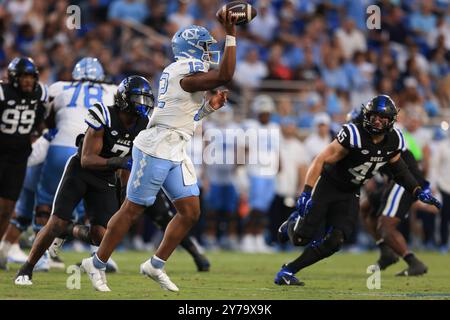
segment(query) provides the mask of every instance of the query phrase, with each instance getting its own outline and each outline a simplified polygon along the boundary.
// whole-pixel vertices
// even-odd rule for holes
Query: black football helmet
[[[9,64],[7,70],[9,83],[13,85],[14,88],[19,88],[19,77],[25,74],[29,74],[34,76],[36,81],[35,84],[34,89],[36,89],[38,82],[39,77],[39,73],[37,67],[32,59],[28,57],[15,57]]]
[[[386,95],[378,95],[370,100],[367,104],[363,105],[361,110],[362,114],[362,124],[364,128],[369,134],[373,135],[377,135],[384,134],[392,130],[395,122],[396,122],[398,113],[399,111],[392,99]],[[387,123],[383,123],[381,127],[377,127],[374,123],[373,115],[377,115],[382,118],[387,119]]]
[[[124,79],[120,84],[115,95],[115,105],[122,111],[133,113],[141,117],[149,117],[153,111],[154,107],[154,96],[149,82],[143,77],[135,75],[134,76],[130,76]]]

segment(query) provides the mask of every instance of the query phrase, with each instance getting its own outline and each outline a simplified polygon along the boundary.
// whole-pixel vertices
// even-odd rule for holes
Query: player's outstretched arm
[[[226,84],[232,80],[234,74],[236,62],[236,31],[235,22],[237,21],[237,17],[231,18],[231,12],[228,12],[227,18],[223,20],[222,26],[224,26],[226,33],[226,40],[224,54],[218,70],[211,70],[205,73],[201,72],[196,73],[183,78],[179,83],[184,91],[191,92],[204,91],[211,90]]]
[[[441,204],[431,193],[427,191],[422,189],[422,188],[415,178],[411,173],[406,164],[400,156],[400,153],[389,161],[389,167],[394,177],[395,182],[402,186],[416,198],[416,199],[428,204],[433,205],[439,209],[441,208]]]
[[[343,158],[348,154],[348,150],[344,147],[336,140],[334,140],[320,153],[316,157],[308,169],[306,175],[305,184],[305,188],[312,188],[316,183],[322,171],[325,164],[330,164],[335,163]]]

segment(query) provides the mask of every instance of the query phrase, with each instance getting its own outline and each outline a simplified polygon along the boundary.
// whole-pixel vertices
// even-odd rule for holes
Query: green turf
[[[402,261],[381,274],[381,290],[368,290],[366,284],[367,279],[370,275],[366,273],[367,268],[376,258],[376,253],[360,254],[338,254],[315,265],[301,272],[299,277],[306,282],[306,287],[281,287],[273,284],[273,279],[281,264],[294,257],[296,253],[280,253],[267,255],[217,252],[208,254],[212,264],[211,272],[198,274],[190,257],[184,251],[175,253],[168,264],[167,271],[172,280],[180,287],[180,293],[173,293],[162,290],[156,283],[138,273],[139,264],[147,258],[149,254],[135,252],[115,253],[114,257],[121,269],[119,274],[108,274],[108,283],[113,292],[107,293],[95,292],[85,274],[81,274],[81,290],[70,290],[65,287],[68,274],[61,270],[52,270],[47,273],[35,273],[32,287],[16,287],[12,280],[19,266],[11,264],[8,272],[0,271],[0,299],[185,299],[325,299],[450,299],[450,256],[433,253],[419,253],[419,257],[429,265],[429,273],[423,277],[405,278],[394,277],[395,273],[406,266]],[[63,257],[67,264],[74,264],[87,254],[63,252]]]

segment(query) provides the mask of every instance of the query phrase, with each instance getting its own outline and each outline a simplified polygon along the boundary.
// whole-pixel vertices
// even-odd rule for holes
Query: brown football
[[[238,18],[236,25],[241,25],[246,24],[255,18],[258,12],[249,4],[244,1],[233,1],[224,5],[217,11],[216,15],[218,19],[222,22],[223,16],[223,12],[231,11],[232,16],[237,16]]]

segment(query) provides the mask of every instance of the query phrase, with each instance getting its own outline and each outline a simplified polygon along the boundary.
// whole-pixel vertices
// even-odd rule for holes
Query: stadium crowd
[[[196,162],[204,208],[201,221],[194,231],[200,242],[207,248],[239,249],[248,252],[269,252],[277,247],[275,238],[277,227],[290,213],[300,192],[307,166],[318,152],[333,139],[333,135],[352,110],[379,93],[390,95],[401,110],[400,125],[410,139],[409,148],[413,149],[434,189],[441,192],[445,208],[440,215],[428,214],[426,208],[417,208],[404,229],[411,232],[410,240],[417,246],[448,251],[448,235],[450,191],[450,170],[446,161],[450,144],[448,132],[450,117],[450,9],[446,0],[423,1],[413,0],[356,1],[343,0],[261,0],[252,2],[259,14],[250,24],[239,29],[236,73],[230,88],[230,106],[220,111],[203,124],[203,134],[210,128],[221,130],[244,128],[280,130],[278,173],[264,174],[249,165],[212,165]],[[3,76],[9,62],[16,56],[31,56],[39,67],[41,81],[49,85],[58,80],[70,81],[74,64],[83,56],[97,57],[104,67],[109,82],[117,83],[127,75],[139,74],[150,80],[156,93],[161,72],[172,61],[170,39],[177,29],[194,23],[206,27],[218,41],[216,49],[222,48],[225,35],[214,15],[222,3],[216,0],[82,0],[78,1],[52,0],[0,0],[0,68]],[[158,234],[144,216],[130,234],[130,245],[136,249],[144,249]],[[370,30],[366,24],[366,7],[375,3],[381,10],[381,29]],[[77,5],[81,10],[80,28],[70,29],[65,25],[72,12],[66,13],[69,5]],[[359,248],[372,246],[362,227],[352,244]],[[224,153],[237,147],[224,145]],[[193,147],[195,158],[203,152]],[[200,132],[193,140],[203,139]]]

